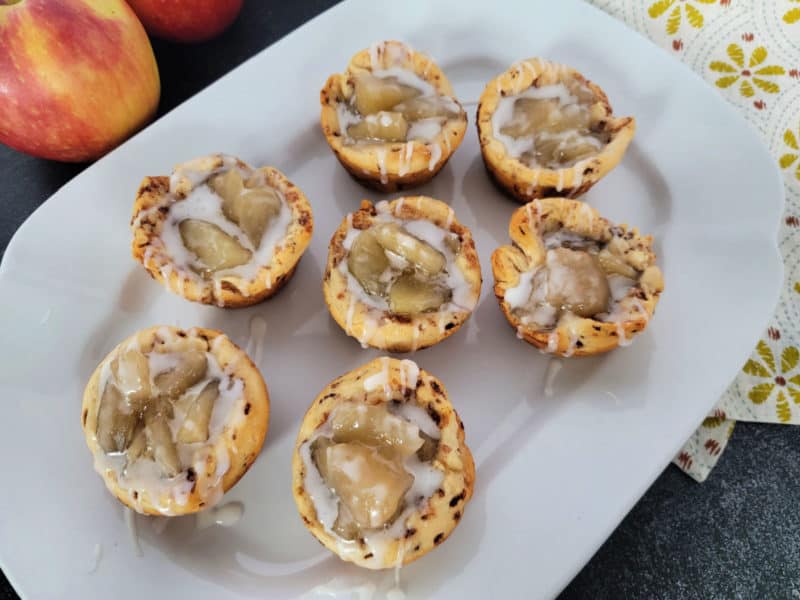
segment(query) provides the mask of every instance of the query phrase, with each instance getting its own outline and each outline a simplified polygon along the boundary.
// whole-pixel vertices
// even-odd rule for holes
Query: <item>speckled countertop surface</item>
[[[599,551],[561,595],[563,599],[603,598],[726,599],[740,598],[800,600],[800,428],[739,423],[719,465],[704,484],[697,484],[671,465],[667,468]],[[192,47],[154,42],[163,84],[160,115],[168,111],[234,67],[334,3],[330,0],[317,0],[294,3],[248,1],[236,25],[215,41]],[[4,250],[15,230],[34,209],[86,166],[58,164],[27,157],[0,146],[0,248]],[[0,572],[0,600],[10,600],[18,597]]]

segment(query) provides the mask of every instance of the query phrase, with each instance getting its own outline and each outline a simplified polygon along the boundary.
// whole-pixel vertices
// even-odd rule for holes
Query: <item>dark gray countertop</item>
[[[563,600],[589,598],[725,598],[781,598],[800,600],[800,429],[793,427],[740,423],[716,470],[704,484],[697,484],[673,466],[667,468],[604,545],[562,594]],[[162,80],[161,115],[168,111],[228,71],[335,2],[331,0],[317,0],[294,3],[249,1],[235,25],[218,39],[202,45],[180,46],[156,41],[154,45]],[[5,249],[14,231],[33,210],[86,165],[66,165],[30,158],[0,146],[0,248]],[[0,572],[0,600],[16,599],[16,595]]]

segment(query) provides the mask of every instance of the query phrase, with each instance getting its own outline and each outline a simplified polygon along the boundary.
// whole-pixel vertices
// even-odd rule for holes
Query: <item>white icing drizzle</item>
[[[429,145],[428,148],[430,152],[430,158],[428,166],[428,171],[433,171],[438,164],[442,156],[442,150],[439,144],[434,143]]]
[[[239,166],[235,157],[228,155],[218,154],[194,159],[176,166],[170,178],[170,193],[175,194],[180,187],[192,189],[199,185],[212,176],[230,169],[235,168],[241,172],[244,177],[252,174]],[[212,166],[218,162],[217,166]]]
[[[414,149],[414,141],[412,140],[405,144],[401,153],[401,158],[399,166],[398,175],[401,177],[407,174],[409,170],[410,164]]]
[[[584,175],[583,174],[584,169],[587,164],[585,160],[584,161],[580,161],[574,165],[573,169],[573,176],[571,186],[572,190],[570,192],[569,197],[573,197],[577,195],[579,189],[582,184]]]
[[[452,149],[449,135],[445,135],[444,137],[443,135],[443,141],[446,148],[446,152],[449,157],[450,154]]]
[[[413,51],[409,46],[401,42],[388,42],[384,41],[371,44],[368,49],[368,53],[370,58],[370,67],[373,72],[378,71],[386,63],[390,64],[390,68],[396,65],[402,64],[408,61]]]
[[[585,203],[581,203],[580,208],[581,220],[585,222],[586,226],[589,231],[593,230],[594,226],[595,212],[592,207],[584,202]]]
[[[387,149],[384,147],[378,147],[376,150],[377,163],[380,175],[380,180],[382,184],[386,184],[388,181],[386,162]]]
[[[177,284],[178,289],[177,290],[179,294],[183,297],[185,294],[185,285],[188,278],[180,271],[178,271]]]
[[[222,279],[218,278],[214,278],[213,281],[214,298],[215,296],[217,306],[221,308],[224,307],[223,289],[222,284]]]
[[[575,327],[576,323],[579,319],[571,315],[571,313],[567,313],[562,316],[561,323],[565,323],[568,331],[568,344],[564,354],[565,357],[570,357],[574,354],[579,337],[579,333]]]
[[[368,52],[370,59],[370,67],[372,70],[376,69],[380,67],[380,57],[382,52],[385,47],[385,43],[374,43],[369,46]]]
[[[253,363],[257,366],[260,364],[263,351],[263,344],[267,328],[267,323],[263,317],[256,315],[251,318],[250,323],[250,334],[245,351],[247,355],[251,357]]]
[[[134,551],[135,556],[142,558],[143,554],[139,540],[136,521],[136,513],[131,508],[125,507],[124,509],[124,517]]]
[[[438,94],[434,86],[411,70],[400,66],[392,66],[387,68],[372,70],[372,75],[381,79],[393,78],[400,84],[417,89],[422,97],[436,97]]]
[[[527,221],[531,230],[534,230],[535,222],[533,216],[533,208],[535,207],[537,210],[537,215],[540,211],[540,206],[538,200],[534,200],[527,203],[525,206]]]
[[[391,396],[389,365],[389,358],[384,356],[381,360],[382,364],[381,370],[377,373],[364,379],[363,386],[366,392],[371,392],[382,387],[384,391],[384,398],[388,400]]]
[[[582,235],[566,229],[561,229],[547,234],[543,238],[544,245],[547,250],[550,250],[564,246],[578,248],[585,247],[594,243]],[[548,251],[548,258],[552,255]]]
[[[374,583],[366,579],[340,576],[337,576],[327,582],[316,586],[306,594],[302,596],[302,600],[315,600],[321,598],[326,598],[336,600],[373,600],[377,587]]]
[[[431,418],[428,412],[416,404],[405,402],[395,409],[391,409],[393,413],[415,424],[428,436],[436,440],[440,439],[440,431],[437,425]],[[415,391],[415,384],[407,388]]]
[[[626,332],[623,321],[616,321],[616,330],[619,342],[619,347],[625,347],[629,346],[632,342],[632,338],[626,338]]]
[[[556,187],[556,191],[561,192],[564,186],[564,173],[565,173],[564,169],[559,169],[558,174],[558,179]]]
[[[511,309],[519,308],[525,306],[528,302],[531,296],[533,289],[533,279],[538,270],[537,268],[529,271],[521,273],[517,285],[506,289],[504,293],[504,301],[508,304]]]
[[[231,527],[240,521],[244,513],[244,503],[237,501],[233,501],[220,506],[211,507],[196,514],[196,528],[201,530],[216,525],[224,527]]]
[[[445,229],[449,230],[452,225],[454,218],[454,210],[450,207],[448,207],[448,215],[445,224]]]
[[[353,329],[353,318],[357,304],[357,297],[353,294],[351,294],[350,301],[348,305],[348,309],[346,315],[346,319],[345,328],[348,333],[352,335],[356,335]]]
[[[419,368],[413,361],[406,359],[400,361],[400,378],[401,388],[405,389],[416,390],[419,373]],[[420,415],[417,415],[416,420],[420,422],[424,422],[424,416]],[[429,435],[433,436],[428,430],[421,426],[422,429]],[[406,416],[407,420],[412,420],[411,416]],[[401,414],[403,414],[401,409]]]
[[[554,329],[548,336],[548,342],[546,350],[547,353],[555,353],[558,349],[559,337],[559,333],[557,329]]]
[[[400,585],[400,572],[403,566],[404,559],[406,548],[405,549],[406,542],[404,539],[400,541],[397,557],[394,568],[394,585],[391,589],[387,591],[386,596],[387,600],[405,600],[405,594]]]
[[[620,301],[626,297],[632,288],[636,287],[636,282],[632,279],[618,275],[611,275],[607,277],[611,296],[613,301]]]
[[[545,376],[544,395],[551,398],[554,394],[553,385],[557,375],[563,366],[562,360],[555,358],[551,358],[548,364]]]
[[[538,169],[533,172],[533,176],[531,182],[531,192],[532,194],[534,188],[537,187],[539,179],[541,173]]]
[[[147,268],[149,268],[153,253],[155,252],[156,245],[151,244],[147,246],[143,255],[143,265]],[[158,246],[162,246],[159,239]]]
[[[406,137],[410,140],[431,141],[441,132],[446,119],[442,117],[431,117],[412,122],[409,127]]]
[[[92,561],[89,571],[88,569],[88,574],[94,574],[98,570],[100,562],[102,558],[103,552],[103,547],[101,543],[98,543],[94,545]]]
[[[171,520],[171,517],[166,517],[150,516],[149,518],[153,530],[157,535],[161,535],[165,531]]]

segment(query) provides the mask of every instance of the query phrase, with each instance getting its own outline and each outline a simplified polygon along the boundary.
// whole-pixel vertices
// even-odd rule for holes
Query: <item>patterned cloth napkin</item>
[[[800,0],[587,0],[622,21],[667,50],[709,82],[728,102],[732,103],[759,133],[783,173],[786,191],[786,207],[779,234],[779,245],[783,258],[786,278],[776,311],[750,358],[738,373],[712,413],[703,422],[673,461],[696,481],[703,481],[714,467],[732,434],[736,420],[793,424],[800,424],[800,253]]]

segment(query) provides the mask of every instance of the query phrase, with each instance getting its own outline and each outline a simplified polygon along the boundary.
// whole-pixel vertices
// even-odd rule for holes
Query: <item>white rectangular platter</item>
[[[163,118],[67,184],[23,225],[7,250],[0,272],[0,308],[4,330],[0,353],[0,477],[0,563],[20,593],[29,598],[293,598],[329,582],[370,583],[385,590],[387,574],[365,573],[330,556],[305,530],[291,497],[290,455],[302,414],[326,382],[380,354],[362,349],[329,318],[320,288],[330,234],[362,198],[385,199],[351,181],[334,159],[319,130],[319,90],[329,74],[342,71],[353,53],[380,39],[400,39],[431,55],[447,74],[471,115],[468,135],[450,163],[422,192],[448,202],[474,233],[485,277],[481,302],[465,327],[450,339],[412,358],[444,382],[462,419],[477,465],[476,491],[458,528],[444,545],[402,571],[402,586],[411,598],[548,598],[565,586],[639,498],[708,411],[747,356],[775,304],[782,268],[774,240],[783,200],[777,168],[746,123],[695,75],[620,23],[579,1],[505,0],[495,2],[351,0],[314,19]],[[485,83],[518,59],[539,56],[572,65],[605,89],[617,114],[636,116],[639,130],[621,165],[591,191],[585,199],[613,221],[631,223],[654,236],[667,287],[650,328],[629,347],[598,358],[569,360],[555,381],[553,398],[543,395],[543,377],[550,359],[516,338],[494,300],[489,257],[494,248],[507,242],[507,223],[516,205],[490,185],[480,157],[474,123],[476,101]],[[144,555],[136,556],[118,503],[105,490],[85,446],[79,422],[81,391],[93,368],[116,343],[138,329],[158,323],[223,329],[241,348],[248,345],[250,320],[257,314],[268,322],[258,361],[272,397],[271,423],[264,448],[254,467],[225,498],[244,501],[245,515],[235,527],[195,530],[192,517],[175,520],[159,535],[146,518],[137,519]],[[315,236],[291,283],[274,299],[249,309],[229,311],[191,304],[161,288],[131,259],[129,221],[134,193],[143,175],[168,174],[176,163],[218,150],[239,156],[253,165],[277,165],[306,193],[314,209]]]

